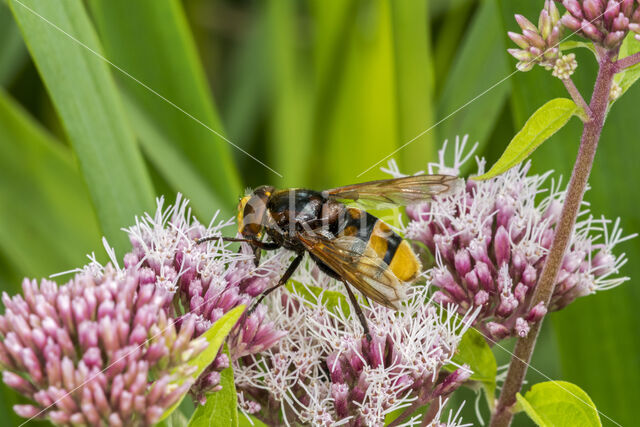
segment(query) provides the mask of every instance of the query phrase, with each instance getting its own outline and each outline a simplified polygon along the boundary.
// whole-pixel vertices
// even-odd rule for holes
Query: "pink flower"
[[[550,174],[528,176],[529,163],[515,168],[498,177],[484,181],[468,180],[465,188],[454,194],[436,198],[429,202],[408,207],[407,212],[410,221],[405,231],[407,237],[424,243],[435,259],[435,266],[429,271],[433,284],[439,288],[434,297],[440,303],[455,304],[461,314],[474,309],[481,310],[473,325],[495,341],[510,336],[526,336],[530,326],[545,315],[545,307],[537,306],[529,310],[532,295],[549,249],[565,195],[559,183],[553,183],[549,189],[542,188]],[[609,230],[610,220],[592,218],[585,210],[577,224],[558,277],[558,282],[550,304],[551,311],[561,309],[579,297],[619,285],[628,278],[615,276],[626,261],[624,254],[615,257],[613,250],[616,245],[634,236],[623,237],[617,220]],[[470,154],[463,158],[466,136],[461,144],[456,144],[454,168],[446,166],[443,159],[446,146],[440,151],[440,162],[429,166],[431,173],[459,173],[459,169]],[[483,173],[484,159],[478,159],[478,174]],[[392,165],[388,172],[398,176],[397,168]],[[547,195],[538,202],[540,194]]]

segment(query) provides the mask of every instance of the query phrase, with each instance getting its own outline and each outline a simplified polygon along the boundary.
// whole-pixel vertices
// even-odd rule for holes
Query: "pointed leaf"
[[[88,4],[96,20],[96,26],[109,59],[133,77],[118,75],[125,89],[147,115],[156,128],[182,157],[188,159],[193,169],[192,174],[199,176],[213,189],[218,198],[233,207],[242,189],[231,154],[232,147],[223,138],[224,130],[216,109],[200,58],[183,9],[182,2],[173,0],[90,0]],[[209,213],[222,206],[208,205]],[[252,167],[263,167],[254,162]],[[187,189],[182,187],[181,192],[187,193]]]
[[[9,9],[6,4],[0,2],[0,86],[6,86],[12,80],[16,73],[26,61],[28,56],[18,28]]]
[[[571,383],[563,381],[551,381],[535,384],[523,397],[519,392],[516,397],[519,405],[538,426],[545,427],[568,427],[577,425],[587,427],[601,427],[601,422],[594,403],[582,389]]]
[[[227,336],[240,318],[244,312],[246,307],[244,305],[240,305],[229,311],[214,323],[200,338],[204,338],[210,345],[195,358],[191,360],[188,364],[197,368],[191,377],[195,379],[199,377],[202,373],[214,360],[218,354],[219,350]],[[184,396],[173,405],[173,406],[167,409],[159,421],[161,421],[168,417],[180,404]],[[173,384],[180,385],[186,381],[186,378],[182,378],[175,381]]]
[[[614,82],[620,86],[621,90],[621,97],[640,77],[640,64],[636,64],[618,73],[614,78]],[[625,39],[620,49],[619,56],[620,59],[634,54],[635,53],[640,51],[640,41],[636,40],[634,33],[629,33]]]
[[[501,174],[523,161],[537,148],[566,124],[572,116],[578,114],[580,110],[572,100],[564,98],[556,98],[546,103],[535,112],[511,141],[502,155],[487,173],[473,179],[482,180],[491,178]]]
[[[27,45],[54,104],[80,164],[80,168],[89,189],[103,232],[118,252],[123,252],[128,245],[126,235],[119,230],[123,225],[131,223],[134,217],[153,208],[153,189],[141,155],[123,109],[119,95],[107,63],[97,55],[102,55],[102,49],[82,3],[75,0],[46,1],[26,0],[9,0],[9,4],[20,27]]]
[[[96,218],[89,201],[88,194],[69,150],[51,136],[11,98],[0,89],[0,206],[0,250],[19,276],[40,277],[78,267],[86,262],[85,254],[92,252],[100,246],[100,234]],[[19,288],[19,282],[14,285]]]
[[[330,311],[335,312],[341,309],[346,317],[350,315],[350,306],[345,295],[336,291],[331,291],[318,287],[308,285],[292,280],[287,283],[286,287],[290,292],[294,292],[302,297],[303,299],[311,304],[316,304],[319,302]]]
[[[222,388],[221,390],[208,394],[206,403],[197,407],[188,424],[189,427],[201,427],[218,426],[222,427],[231,426],[238,427],[237,393],[234,382],[233,368],[230,366],[221,372],[220,384]],[[228,349],[225,344],[225,353],[229,356]]]
[[[506,81],[502,81],[511,71],[508,66],[500,23],[500,14],[495,0],[480,2],[461,45],[456,47],[458,52],[448,73],[438,103],[438,120],[443,122],[437,126],[439,140],[453,141],[455,137],[467,134],[472,142],[479,141],[481,151],[489,142],[492,130],[499,125],[502,110],[510,91],[510,84]]]

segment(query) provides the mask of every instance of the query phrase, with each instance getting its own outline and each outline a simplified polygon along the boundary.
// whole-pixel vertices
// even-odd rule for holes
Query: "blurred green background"
[[[551,97],[565,96],[561,82],[539,67],[528,73],[517,73],[485,93],[514,70],[515,61],[507,55],[506,30],[515,30],[514,12],[536,20],[543,0],[280,0],[258,1],[205,0],[7,0],[0,2],[0,288],[9,293],[18,293],[22,277],[42,277],[82,265],[93,250],[104,260],[100,238],[104,234],[122,255],[128,244],[120,228],[132,224],[134,216],[154,207],[154,196],[165,195],[171,201],[178,190],[191,199],[195,214],[206,221],[217,208],[230,216],[244,187],[258,185],[327,187],[384,177],[376,166],[358,179],[358,175],[422,132],[440,123],[393,156],[407,174],[425,169],[443,140],[466,134],[480,143],[478,152],[492,163],[531,113]],[[640,244],[637,239],[623,246],[631,261],[622,272],[633,279],[619,288],[580,300],[547,321],[533,361],[535,368],[551,378],[573,381],[590,394],[600,411],[624,426],[636,422],[640,366],[639,313]],[[640,231],[637,194],[640,123],[637,116],[640,87],[633,87],[613,108],[606,123],[587,198],[595,215],[621,216],[627,233]],[[576,118],[533,156],[533,169],[539,172],[551,168],[567,176],[576,154],[581,128]],[[580,65],[574,78],[587,97],[595,79],[596,66],[589,52],[577,52]],[[1,420],[18,425],[21,421],[10,409],[18,397],[2,385]],[[471,400],[465,406],[465,421],[477,423]],[[530,372],[529,383],[546,380],[539,373]],[[506,364],[509,355],[496,348],[499,361]],[[461,392],[454,399],[474,398],[470,392]],[[531,424],[520,414],[515,425]],[[450,114],[483,93],[455,115]]]

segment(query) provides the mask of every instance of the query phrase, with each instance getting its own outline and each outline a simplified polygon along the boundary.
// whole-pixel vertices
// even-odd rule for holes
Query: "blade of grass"
[[[271,80],[270,106],[271,118],[270,140],[268,144],[270,161],[285,177],[280,186],[306,186],[311,178],[308,167],[311,150],[311,116],[312,110],[311,89],[307,71],[302,66],[301,51],[297,42],[302,35],[297,33],[297,2],[292,0],[267,1],[266,9],[269,40],[268,51],[270,55],[268,63],[270,67],[268,74]]]
[[[591,396],[598,409],[623,425],[633,425],[637,418],[636,403],[640,397],[636,384],[640,381],[640,367],[637,356],[640,352],[640,343],[637,339],[637,326],[640,321],[637,305],[640,300],[640,289],[637,285],[640,275],[640,263],[630,262],[621,271],[621,275],[630,276],[632,280],[615,289],[580,299],[562,311],[550,316],[557,335],[563,379],[577,384]],[[637,232],[640,221],[640,213],[637,208],[637,183],[640,179],[636,160],[640,154],[637,138],[640,128],[636,115],[640,87],[633,87],[612,107],[605,124],[590,180],[591,189],[584,198],[591,203],[590,210],[596,216],[603,214],[610,218],[621,217],[621,225],[627,233]],[[511,102],[516,126],[521,125],[537,107],[553,97],[567,95],[562,83],[540,67],[536,67],[531,72],[514,74]],[[533,156],[533,169],[538,172],[554,169],[567,176],[576,156],[581,130],[580,124],[576,121],[559,132]],[[585,98],[589,99],[596,73],[596,66],[592,53],[584,48],[573,51],[580,65],[573,78]],[[501,1],[507,30],[515,31],[514,13],[520,13],[530,18],[538,15],[540,6],[532,3]],[[625,251],[631,261],[640,259],[640,243],[635,239],[616,248],[616,254]],[[536,352],[545,352],[545,348],[538,348]]]
[[[27,60],[27,52],[21,37],[20,32],[14,21],[10,11],[6,4],[0,2],[0,86],[5,87],[9,84],[17,72]]]
[[[98,225],[89,200],[89,196],[68,149],[53,139],[16,103],[6,94],[0,90],[0,206],[0,251],[20,276],[40,277],[81,266],[87,262],[84,255],[100,248],[100,235]],[[20,283],[15,283],[12,291],[17,291]]]
[[[433,109],[434,66],[431,54],[430,27],[428,16],[428,5],[426,0],[397,0],[391,3],[391,12],[393,27],[397,112],[399,144],[403,144],[415,137],[433,124],[435,113]],[[401,154],[403,169],[408,173],[424,170],[428,161],[432,160],[436,152],[434,132],[428,132],[403,150]]]
[[[482,1],[473,19],[461,47],[458,47],[457,54],[441,94],[438,104],[438,118],[442,119],[488,89],[510,73],[506,60],[499,9],[495,0]],[[509,81],[504,81],[440,124],[438,130],[439,139],[454,139],[458,135],[468,134],[471,141],[477,141],[481,144],[478,152],[482,152],[483,148],[488,142],[488,138],[500,115],[502,107],[508,96],[510,88]]]
[[[357,175],[378,161],[382,155],[387,154],[397,148],[398,142],[396,84],[393,43],[391,9],[389,3],[381,0],[376,1],[359,3],[355,23],[350,36],[342,48],[347,50],[343,69],[338,83],[329,87],[335,99],[333,107],[328,109],[324,117],[315,117],[319,122],[319,132],[316,136],[316,141],[323,151],[322,161],[317,162],[316,176],[322,177],[322,186],[326,187],[385,177],[376,167],[359,179]]]
[[[24,38],[68,135],[79,162],[81,170],[88,187],[103,232],[115,248],[121,251],[129,245],[120,228],[132,222],[134,217],[153,207],[153,190],[140,153],[124,113],[118,91],[106,63],[88,49],[100,54],[101,47],[82,3],[72,0],[63,0],[55,2],[28,0],[8,0],[14,15],[21,29]]]
[[[266,150],[262,141],[255,138],[256,129],[260,129],[267,107],[269,77],[266,64],[267,60],[267,20],[264,13],[258,13],[252,22],[249,32],[238,48],[233,52],[230,61],[230,74],[235,78],[229,79],[226,96],[224,97],[225,103],[221,105],[221,113],[230,138],[244,149],[261,157]],[[239,170],[243,171],[243,178],[247,184],[255,186],[268,182],[272,178],[268,170],[255,168],[252,159],[240,153],[234,156]],[[256,70],[265,70],[257,73]]]
[[[124,104],[128,112],[132,124],[135,128],[142,149],[148,158],[176,192],[182,192],[189,199],[196,215],[205,218],[210,217],[214,208],[219,208],[225,216],[231,215],[233,207],[222,202],[213,192],[203,177],[194,170],[188,160],[180,150],[161,133],[148,116],[130,95],[125,93],[123,97]]]
[[[180,0],[143,0],[132,2],[128,0],[90,0],[89,5],[96,21],[108,58],[135,78],[219,133],[224,134],[218,114],[211,98],[211,94]],[[218,136],[130,78],[123,75],[121,83],[147,114],[157,128],[192,165],[195,170],[212,188],[218,198],[230,205],[234,205],[241,190],[238,175],[230,153],[230,145]],[[209,206],[209,212],[222,206]]]

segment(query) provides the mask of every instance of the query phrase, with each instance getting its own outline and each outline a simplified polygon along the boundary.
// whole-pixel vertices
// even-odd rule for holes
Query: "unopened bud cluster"
[[[607,49],[617,49],[621,44],[629,30],[637,33],[640,32],[640,0],[563,0],[562,3],[567,11],[561,18],[562,24],[568,29],[582,36]]]
[[[207,341],[194,338],[195,316],[182,317],[179,327],[169,314],[171,295],[164,289],[156,286],[155,275],[146,269],[129,269],[118,271],[108,265],[104,270],[84,271],[62,286],[48,280],[23,282],[23,294],[10,297],[5,293],[2,298],[6,313],[0,317],[0,366],[3,370],[3,382],[31,400],[30,404],[15,405],[14,410],[22,417],[48,419],[57,425],[152,425],[189,390],[194,381],[191,376],[196,368],[188,363],[207,347]]]
[[[546,0],[545,6],[539,15],[538,26],[535,25],[522,15],[515,15],[515,18],[522,30],[522,34],[511,32],[508,33],[509,37],[518,45],[519,49],[508,49],[509,53],[519,60],[517,67],[519,71],[528,71],[532,69],[534,65],[538,64],[548,69],[552,69],[560,55],[560,51],[558,46],[562,33],[562,29],[559,12],[552,0]]]
[[[537,322],[547,313],[543,304],[532,305],[532,297],[552,242],[566,193],[559,189],[559,184],[545,190],[542,186],[550,174],[527,176],[528,164],[510,170],[501,176],[483,181],[468,180],[465,188],[454,194],[436,197],[430,202],[408,207],[407,212],[410,221],[405,231],[407,237],[423,242],[435,259],[435,266],[430,271],[433,284],[440,287],[434,298],[441,303],[456,304],[461,314],[473,309],[480,309],[474,325],[493,341],[510,336],[526,336],[532,324]],[[628,279],[615,276],[626,260],[624,255],[615,257],[612,252],[613,246],[633,236],[623,237],[616,221],[611,231],[607,226],[611,221],[594,219],[584,212],[577,223],[563,262],[549,309],[559,310],[579,297],[618,285]],[[444,148],[440,153],[440,163],[430,166],[430,173],[457,173],[464,162],[461,145],[456,147],[456,159],[453,169],[444,164]],[[484,161],[479,159],[479,174],[483,173]],[[541,192],[548,193],[545,199],[536,201]]]

